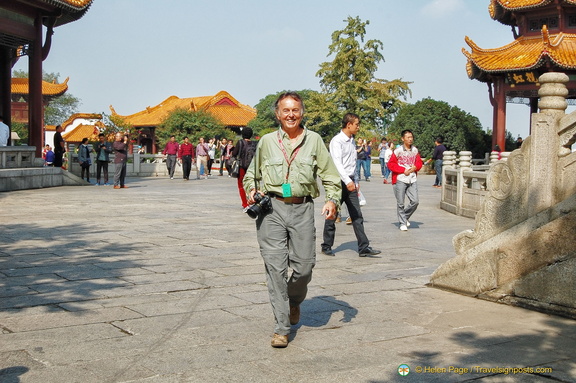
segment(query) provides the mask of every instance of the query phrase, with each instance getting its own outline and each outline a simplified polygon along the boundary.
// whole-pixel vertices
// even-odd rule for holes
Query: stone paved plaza
[[[395,217],[395,203],[391,185],[383,185],[379,177],[361,185],[369,203],[363,208],[366,230],[374,248],[383,250],[382,258],[358,258],[352,226],[338,223],[334,258],[320,254],[320,237],[317,241],[317,264],[307,300],[302,305],[302,320],[293,328],[287,349],[270,348],[273,322],[253,221],[242,212],[234,179],[214,176],[207,180],[185,182],[163,178],[128,179],[128,189],[115,190],[110,187],[63,187],[0,193],[0,382],[95,382],[466,382],[576,382],[576,326],[573,320],[489,302],[426,287],[430,274],[442,263],[453,256],[452,236],[473,226],[474,221],[439,210],[440,190],[431,187],[434,176],[419,176],[421,202],[408,232],[399,232]],[[321,203],[317,203],[317,237],[322,233]],[[397,368],[404,363],[411,367],[408,376],[400,376]],[[505,368],[527,368],[532,370],[514,371]]]

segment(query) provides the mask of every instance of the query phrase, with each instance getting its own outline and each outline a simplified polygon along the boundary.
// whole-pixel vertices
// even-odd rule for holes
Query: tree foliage
[[[411,105],[406,105],[401,109],[389,128],[389,136],[400,138],[400,132],[405,129],[409,129],[413,131],[415,139],[415,144],[419,149],[423,158],[431,156],[434,148],[434,141],[436,137],[442,137],[447,148],[458,152],[465,150],[472,151],[475,158],[483,158],[486,152],[490,151],[491,137],[484,131],[478,118],[460,109],[442,101],[437,101],[430,98],[426,98]]]
[[[346,27],[342,30],[338,30],[332,33],[332,42],[329,48],[328,56],[334,55],[334,60],[322,63],[316,75],[319,77],[322,90],[326,95],[328,102],[335,105],[341,114],[348,112],[356,113],[360,116],[362,123],[361,134],[368,136],[379,136],[384,134],[387,126],[411,94],[409,83],[398,79],[392,81],[376,78],[375,74],[378,68],[378,64],[385,60],[382,54],[383,44],[380,40],[369,40],[365,42],[366,28],[370,21],[363,22],[359,17],[353,18],[348,16]]]
[[[74,114],[78,112],[81,103],[80,99],[74,96],[71,93],[67,92],[62,95],[54,98],[49,102],[44,111],[44,123],[47,125],[56,125],[60,124]],[[42,77],[43,81],[51,83],[59,84],[59,73],[49,73],[43,72]],[[23,71],[15,70],[12,75],[17,78],[28,78],[29,76],[27,72]]]
[[[204,137],[208,142],[208,139],[214,137],[219,139],[224,137],[229,138],[233,133],[218,121],[215,117],[208,113],[203,111],[193,111],[181,108],[173,111],[167,116],[156,130],[156,136],[160,145],[162,145],[168,141],[171,135],[175,135],[178,142],[187,136],[191,142],[197,142],[200,137]]]

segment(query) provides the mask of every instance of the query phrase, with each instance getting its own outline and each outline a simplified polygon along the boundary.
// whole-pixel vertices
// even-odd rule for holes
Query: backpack
[[[247,169],[251,162],[256,150],[257,142],[255,141],[248,141],[242,140],[242,147],[238,156],[240,161],[240,167]]]

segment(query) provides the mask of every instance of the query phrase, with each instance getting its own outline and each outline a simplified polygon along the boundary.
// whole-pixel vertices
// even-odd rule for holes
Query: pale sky
[[[383,41],[385,62],[380,64],[376,77],[388,80],[399,79],[411,81],[412,97],[408,102],[413,103],[427,97],[448,102],[479,118],[485,129],[492,127],[492,108],[489,102],[487,84],[468,79],[465,68],[466,60],[461,48],[470,50],[464,40],[467,35],[482,48],[498,48],[513,41],[511,28],[491,19],[488,12],[489,0],[296,0],[288,1],[266,0],[221,1],[189,0],[94,0],[93,5],[80,20],[55,29],[51,51],[43,66],[46,72],[60,73],[60,82],[69,77],[69,92],[82,100],[81,113],[110,113],[109,104],[121,115],[132,114],[160,103],[171,95],[183,98],[212,95],[224,89],[242,103],[253,106],[269,94],[283,90],[320,89],[319,80],[315,75],[321,62],[333,60],[327,56],[332,32],[343,29],[348,16],[369,20],[366,38]],[[508,104],[507,129],[517,136],[527,137],[529,130],[529,110],[527,106]],[[26,70],[29,62],[25,56],[13,69]]]

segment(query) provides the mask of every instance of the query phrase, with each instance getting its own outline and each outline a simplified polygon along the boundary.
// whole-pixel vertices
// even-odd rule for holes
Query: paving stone
[[[525,381],[553,381],[576,382],[576,325],[570,320],[425,287],[434,268],[454,256],[452,236],[474,226],[474,221],[438,210],[439,194],[437,189],[420,187],[420,204],[407,234],[398,230],[392,187],[376,182],[361,184],[369,202],[363,209],[366,230],[373,247],[384,251],[381,258],[359,259],[352,227],[341,223],[337,226],[335,258],[319,253],[323,223],[320,214],[322,195],[316,204],[317,261],[307,299],[303,303],[300,323],[292,328],[290,345],[284,350],[269,347],[274,325],[263,264],[256,239],[255,222],[241,212],[235,180],[224,177],[177,183],[161,177],[129,179],[130,189],[61,187],[3,193],[0,199],[0,297],[0,380],[40,383],[65,382],[322,382],[460,382],[470,379],[488,382]],[[416,366],[442,367],[519,367],[535,365],[554,368],[550,375],[507,375],[440,373],[415,373]],[[63,205],[45,203],[60,200],[71,212],[81,209],[90,220],[72,213],[54,223]],[[115,217],[99,213],[113,201],[122,211]],[[408,377],[400,377],[396,369],[404,362],[414,369]],[[421,184],[433,184],[433,176],[419,176]],[[205,212],[211,218],[200,220],[195,212]]]

